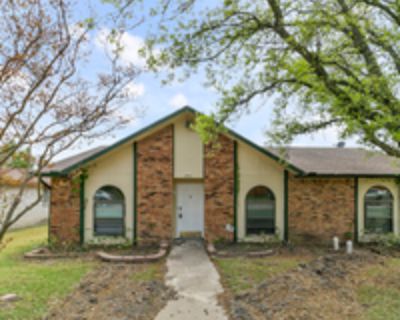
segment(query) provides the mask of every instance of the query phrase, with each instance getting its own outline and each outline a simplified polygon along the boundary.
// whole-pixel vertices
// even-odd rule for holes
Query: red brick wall
[[[138,213],[137,218],[137,224],[138,240],[155,241],[162,239],[169,239],[173,236],[172,231],[173,198],[173,127],[172,125],[158,131],[150,136],[142,140],[137,143],[137,209]]]
[[[56,242],[56,244],[62,245],[79,244],[80,238],[79,230],[80,228],[80,197],[79,182],[74,183],[70,178],[58,177],[52,178],[51,187],[51,194],[50,211],[49,224],[50,228],[49,232],[51,240]]]
[[[289,239],[292,241],[330,241],[333,236],[338,236],[343,239],[344,232],[353,232],[354,228],[354,180],[347,178],[307,178],[303,179],[290,176],[288,185],[289,191],[288,207],[289,215]]]
[[[204,169],[205,213],[205,238],[209,241],[224,239],[229,241],[233,240],[234,234],[226,230],[226,225],[229,224],[233,226],[234,222],[234,141],[222,135],[218,140],[218,145],[215,149],[211,146],[205,146],[204,151]]]

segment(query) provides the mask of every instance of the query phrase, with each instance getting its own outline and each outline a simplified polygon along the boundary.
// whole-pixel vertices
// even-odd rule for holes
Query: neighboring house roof
[[[227,134],[235,139],[248,145],[262,153],[268,157],[284,165],[289,169],[299,175],[309,176],[316,175],[338,175],[361,176],[395,176],[400,175],[400,160],[383,154],[369,151],[358,148],[323,148],[301,147],[271,148],[264,148],[250,141],[234,131],[227,129]],[[97,147],[59,161],[48,167],[42,172],[46,176],[65,175],[78,168],[120,146],[139,137],[143,134],[157,126],[159,126],[176,117],[184,113],[200,114],[201,113],[190,107],[185,107],[118,141],[110,146],[105,146]]]
[[[275,148],[267,148],[272,152],[286,159],[291,163],[300,168],[308,175],[340,175],[363,176],[387,176],[400,175],[400,159],[383,154],[379,152],[375,152],[359,148],[344,148],[337,147],[333,148],[325,147],[284,147],[279,149]]]
[[[27,169],[26,169],[1,168],[3,169],[0,169],[0,185],[12,187],[16,187],[20,186],[25,179],[28,173]],[[35,176],[29,180],[27,186],[31,187],[35,187],[37,184],[38,180]]]
[[[52,164],[45,168],[41,174],[46,175],[53,172],[62,172],[66,169],[102,151],[108,148],[108,146],[98,146],[100,147],[93,148],[77,154],[63,159]]]

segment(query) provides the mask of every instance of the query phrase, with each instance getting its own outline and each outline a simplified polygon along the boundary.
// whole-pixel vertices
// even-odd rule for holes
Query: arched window
[[[94,225],[94,233],[98,236],[124,236],[124,224],[125,206],[124,195],[118,188],[111,186],[104,186],[96,191],[94,198],[94,210],[95,214]]]
[[[246,197],[246,231],[247,235],[270,234],[275,234],[275,197],[271,190],[266,187],[262,186],[257,186],[249,191]]]
[[[388,233],[393,231],[392,226],[393,228],[393,197],[391,192],[387,189],[383,187],[378,186],[374,186],[368,190],[364,197],[365,219],[365,231],[371,233]]]

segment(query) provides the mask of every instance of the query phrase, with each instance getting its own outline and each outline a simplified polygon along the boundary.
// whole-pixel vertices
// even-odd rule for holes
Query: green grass
[[[77,260],[67,260],[36,262],[27,261],[23,259],[23,253],[46,242],[47,234],[47,227],[41,226],[11,232],[6,238],[6,247],[0,251],[0,295],[8,293],[15,293],[23,299],[0,310],[0,319],[40,319],[47,311],[48,302],[52,299],[61,298],[67,294],[86,272],[93,268],[94,264]]]
[[[136,272],[132,275],[131,279],[136,282],[143,282],[150,281],[162,278],[163,277],[162,266],[160,263],[155,263],[157,264],[146,265],[143,269]]]
[[[274,257],[243,259],[242,257],[236,258],[230,258],[216,259],[216,264],[222,277],[224,283],[233,293],[237,294],[259,284],[275,275],[279,274],[296,267],[302,260],[297,257],[286,257],[272,256]]]
[[[365,306],[365,311],[360,319],[373,320],[395,320],[399,319],[400,309],[400,259],[393,258],[387,260],[384,265],[370,267],[363,271],[363,275],[366,280],[358,289],[357,291],[359,302]]]
[[[362,319],[375,320],[398,320],[400,312],[400,291],[396,289],[392,288],[380,288],[375,286],[371,286],[363,285],[358,291],[359,301],[364,304],[368,306],[366,312],[363,314]]]

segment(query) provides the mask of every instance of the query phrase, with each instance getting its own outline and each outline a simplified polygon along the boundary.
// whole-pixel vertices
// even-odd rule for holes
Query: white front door
[[[176,215],[177,237],[193,235],[204,235],[204,189],[202,183],[178,183],[176,187],[177,194],[176,199]]]

